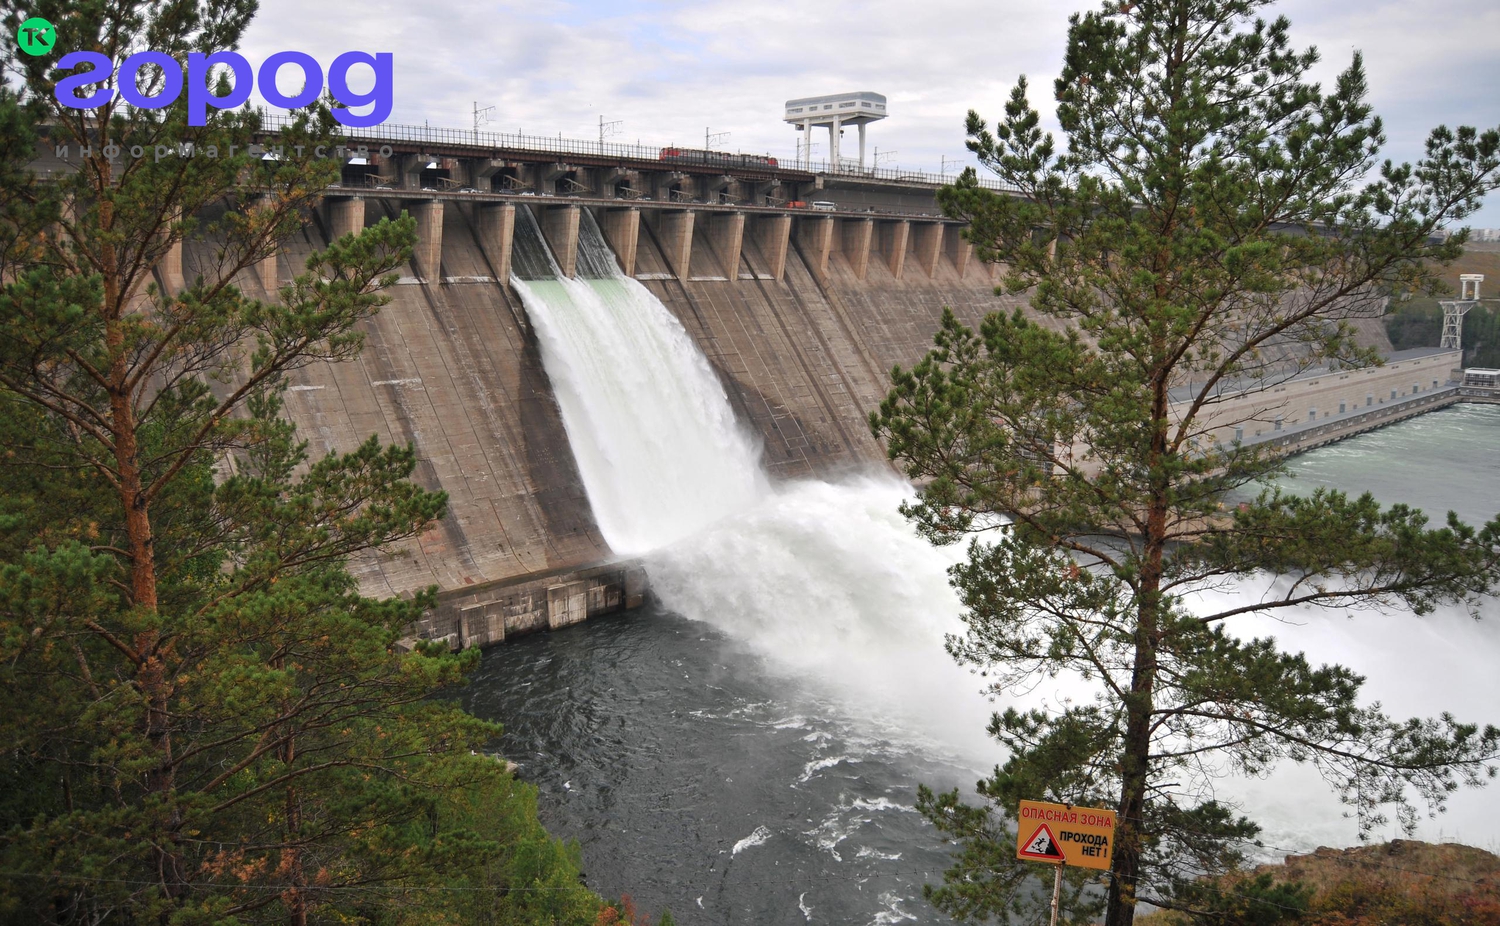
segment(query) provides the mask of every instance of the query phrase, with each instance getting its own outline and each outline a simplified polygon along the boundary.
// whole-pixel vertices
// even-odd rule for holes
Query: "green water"
[[[1290,478],[1280,484],[1300,494],[1321,486],[1353,493],[1368,491],[1384,505],[1402,502],[1419,507],[1437,522],[1451,509],[1470,523],[1482,523],[1500,514],[1500,406],[1461,404],[1437,411],[1296,456],[1289,462]]]

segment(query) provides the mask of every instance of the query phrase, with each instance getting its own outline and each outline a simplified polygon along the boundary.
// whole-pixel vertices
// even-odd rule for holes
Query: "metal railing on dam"
[[[564,137],[560,131],[557,136],[484,131],[480,130],[384,123],[376,126],[341,130],[351,140],[424,144],[445,148],[533,152],[541,154],[617,158],[622,160],[658,162],[669,167],[686,166],[675,160],[663,160],[661,152],[678,146],[618,143]],[[854,164],[834,164],[826,161],[809,164],[783,163],[769,158],[766,164],[731,164],[737,170],[752,166],[787,174],[800,173],[935,187],[952,183],[956,176],[895,167],[862,168]],[[268,132],[274,133],[289,126],[291,117],[270,113],[262,115],[262,126]],[[993,180],[979,178],[979,186],[1002,192],[1020,192],[1014,188]],[[754,152],[726,152],[726,156],[745,159],[768,157]]]
[[[690,200],[669,201],[646,198],[626,199],[588,194],[541,194],[475,190],[402,189],[354,184],[335,183],[324,189],[327,197],[356,197],[418,202],[443,201],[451,202],[502,203],[536,206],[583,206],[612,209],[625,208],[659,211],[688,211],[714,214],[789,215],[815,220],[826,218],[833,219],[911,221],[948,226],[968,226],[966,221],[930,213],[886,208],[837,208],[824,211],[812,211],[805,208],[735,202],[702,202]],[[256,187],[254,192],[268,192],[264,187]]]
[[[933,173],[897,167],[891,168],[862,168],[855,164],[834,164],[825,160],[801,164],[799,168],[819,175],[832,176],[842,179],[863,179],[895,183],[938,187],[950,184],[957,180],[957,176],[945,173]],[[981,177],[977,181],[979,186],[996,191],[1019,194],[1020,189],[997,181]]]
[[[609,156],[632,160],[661,160],[661,150],[674,146],[619,143],[566,138],[560,132],[556,135],[534,135],[521,132],[511,133],[387,123],[355,129],[339,127],[338,131],[351,139],[374,141],[413,142],[434,145],[483,149],[526,150],[546,153]],[[287,127],[292,121],[290,117],[278,114],[263,114],[262,125],[268,131],[275,132]],[[792,171],[802,171],[801,166],[781,165]],[[735,152],[740,156],[758,156],[747,152]]]

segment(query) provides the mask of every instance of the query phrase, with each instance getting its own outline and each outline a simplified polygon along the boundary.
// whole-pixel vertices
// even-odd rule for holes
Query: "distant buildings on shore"
[[[1469,242],[1500,242],[1500,229],[1494,228],[1474,228],[1470,230]],[[1445,229],[1440,232],[1444,237],[1451,236],[1457,229]]]

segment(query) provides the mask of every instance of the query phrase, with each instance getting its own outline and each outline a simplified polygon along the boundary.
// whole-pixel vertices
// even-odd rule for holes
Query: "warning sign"
[[[1049,828],[1046,824],[1040,824],[1032,836],[1018,851],[1019,857],[1029,859],[1060,862],[1064,861],[1064,856]]]
[[[1098,869],[1109,869],[1112,857],[1116,813],[1110,810],[1022,800],[1019,807],[1017,857],[1025,860]]]

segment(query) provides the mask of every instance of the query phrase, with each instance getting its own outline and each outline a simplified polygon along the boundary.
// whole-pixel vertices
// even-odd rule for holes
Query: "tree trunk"
[[[282,895],[283,901],[287,909],[289,926],[308,926],[308,906],[304,888],[306,884],[300,846],[294,846],[285,850],[284,862],[289,866],[287,874],[291,884]],[[297,835],[300,828],[300,801],[294,788],[287,788],[286,811],[289,816],[289,825],[288,830],[294,840],[301,837]]]
[[[288,786],[285,795],[285,841],[290,845],[284,852],[283,861],[290,886],[283,894],[283,901],[287,908],[289,926],[308,926],[308,906],[303,889],[306,883],[300,843],[301,805],[296,786]],[[289,771],[295,763],[295,738],[290,738],[282,753],[282,760]]]
[[[1151,683],[1154,678],[1154,652],[1145,647],[1138,647],[1130,702],[1127,706],[1127,726],[1122,762],[1121,796],[1118,811],[1115,849],[1112,861],[1112,878],[1107,897],[1106,926],[1132,926],[1136,907],[1136,890],[1140,869],[1141,845],[1141,827],[1144,817],[1150,735],[1149,731]]]
[[[183,819],[175,803],[175,771],[170,714],[171,673],[166,664],[171,652],[162,648],[162,635],[155,619],[158,603],[153,531],[140,468],[138,426],[129,385],[132,371],[125,341],[123,321],[133,294],[122,285],[116,250],[107,242],[102,250],[103,304],[106,344],[110,352],[110,366],[107,375],[111,432],[119,494],[124,516],[130,567],[131,601],[136,610],[150,614],[150,627],[138,633],[132,642],[136,657],[135,685],[148,704],[144,733],[158,761],[145,778],[146,795],[160,797],[168,808],[164,832],[157,834],[156,860],[160,885],[165,897],[176,898],[184,895],[186,878],[180,855],[171,849]],[[114,214],[107,197],[108,161],[100,176],[100,230],[110,231]]]
[[[1118,811],[1115,848],[1111,869],[1112,877],[1107,896],[1105,926],[1132,926],[1136,909],[1136,894],[1140,872],[1146,795],[1148,785],[1154,686],[1160,637],[1160,591],[1164,565],[1168,510],[1167,483],[1158,466],[1167,453],[1168,399],[1164,376],[1157,379],[1152,412],[1153,433],[1148,463],[1152,488],[1145,529],[1143,558],[1137,595],[1137,623],[1134,640],[1135,654],[1130,695],[1125,700],[1126,728],[1121,758],[1121,793]]]

